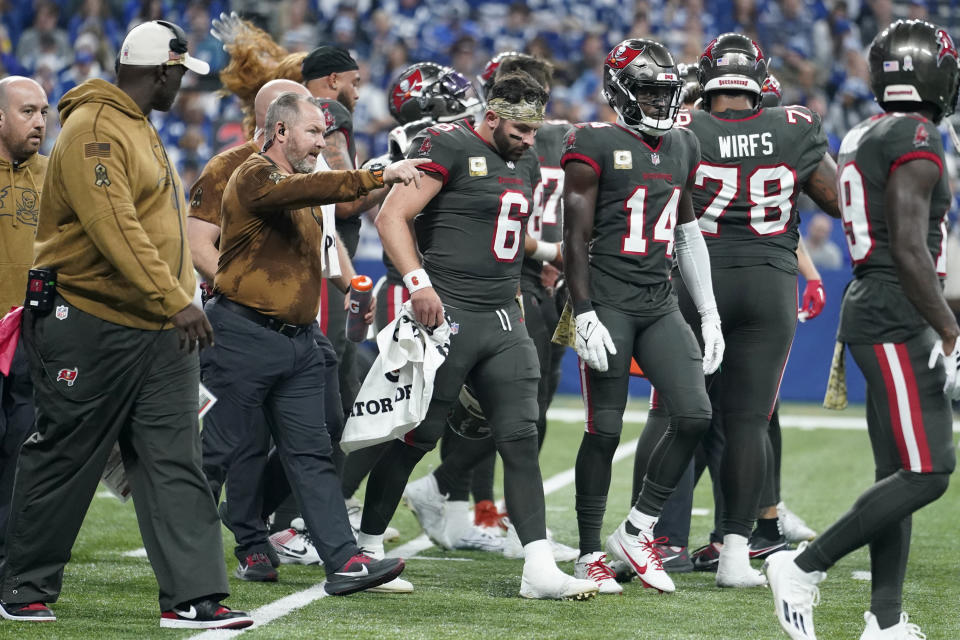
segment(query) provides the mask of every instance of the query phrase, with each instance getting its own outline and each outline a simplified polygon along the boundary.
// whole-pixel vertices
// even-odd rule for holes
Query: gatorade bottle
[[[362,342],[367,334],[368,326],[364,321],[364,317],[369,310],[372,300],[372,292],[373,282],[367,275],[358,275],[351,279],[350,304],[346,322],[346,337],[350,340],[356,342]]]

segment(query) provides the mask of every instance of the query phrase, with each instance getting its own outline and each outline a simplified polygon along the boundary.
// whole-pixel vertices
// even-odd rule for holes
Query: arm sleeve
[[[191,303],[192,297],[185,292],[143,227],[134,203],[126,168],[130,164],[123,142],[108,129],[102,128],[96,133],[78,136],[63,148],[62,166],[77,168],[60,174],[65,199],[77,216],[86,233],[102,255],[119,273],[148,299],[159,303],[167,317],[171,317]],[[169,216],[179,216],[185,204],[180,195],[177,209],[170,208]],[[91,144],[107,150],[94,155],[88,151]]]
[[[457,149],[452,139],[453,131],[443,131],[434,127],[430,127],[419,133],[410,144],[407,153],[407,158],[430,158],[430,162],[418,165],[418,169],[433,174],[441,179],[445,186],[457,172],[458,166],[464,162],[463,149]]]
[[[939,131],[933,124],[928,121],[904,116],[899,119],[889,131],[883,145],[884,165],[888,167],[888,174],[893,172],[896,168],[909,161],[919,159],[925,159],[935,163],[943,175],[943,146]]]
[[[253,212],[269,212],[284,209],[294,209],[355,200],[372,190],[383,186],[381,181],[365,170],[334,171],[322,171],[309,174],[288,174],[283,172],[274,164],[263,161],[261,156],[255,160],[246,162],[236,171],[232,179],[236,181],[236,188],[241,205]]]
[[[702,317],[708,311],[717,309],[712,284],[710,261],[707,248],[697,221],[677,225],[676,232],[675,250],[679,269],[684,282],[698,311]]]
[[[595,141],[596,132],[587,125],[577,125],[569,133],[564,143],[560,163],[563,168],[569,161],[580,161],[590,166],[599,177],[602,173],[605,155],[600,151]]]
[[[188,216],[219,226],[221,215],[220,208],[224,189],[229,176],[222,176],[223,168],[217,156],[209,161],[192,187],[189,194]]]

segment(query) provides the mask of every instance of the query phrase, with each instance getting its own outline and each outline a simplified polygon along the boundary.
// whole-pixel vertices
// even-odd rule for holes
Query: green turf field
[[[399,638],[513,639],[522,638],[766,639],[784,638],[774,617],[769,589],[722,591],[714,586],[713,574],[697,573],[674,576],[678,592],[663,596],[630,583],[622,596],[607,596],[583,603],[524,601],[518,597],[522,561],[476,552],[440,552],[431,547],[409,560],[404,575],[417,589],[410,595],[359,594],[343,598],[320,598],[245,633],[205,634],[205,638],[240,636],[245,640],[263,638]],[[49,624],[14,623],[0,619],[0,638],[188,638],[192,633],[160,629],[155,584],[147,559],[122,555],[141,546],[132,507],[109,497],[96,497],[66,571],[63,596],[53,607],[60,620]],[[783,496],[791,508],[822,532],[872,480],[871,456],[865,430],[784,429]],[[914,518],[913,545],[905,592],[905,608],[931,640],[960,639],[960,555],[956,547],[960,509],[960,489],[953,485],[945,496]],[[867,552],[861,549],[837,564],[821,587],[822,603],[815,611],[819,639],[857,639],[863,628],[862,614],[869,604],[869,583],[852,577],[853,572],[870,570]],[[278,584],[247,584],[231,578],[233,594],[226,604],[252,611],[313,586],[322,580],[321,569],[283,566]],[[551,421],[541,461],[544,479],[573,467],[583,423]],[[558,540],[574,546],[577,542],[572,483],[547,496],[547,519]],[[604,534],[612,530],[627,513],[633,457],[615,464]],[[709,480],[699,485],[694,506],[711,510],[711,516],[694,516],[691,545],[702,545],[713,522]],[[863,418],[862,406],[829,413],[810,406],[785,406],[783,415]],[[420,535],[419,526],[402,506],[394,520],[405,542]],[[225,563],[233,571],[232,541],[224,531]],[[623,442],[636,438],[641,426],[635,423],[625,426]],[[437,461],[432,455],[416,470],[419,476]],[[579,400],[563,399],[555,406],[576,407]],[[630,409],[642,411],[645,405],[638,403]],[[560,566],[572,573],[572,562]]]

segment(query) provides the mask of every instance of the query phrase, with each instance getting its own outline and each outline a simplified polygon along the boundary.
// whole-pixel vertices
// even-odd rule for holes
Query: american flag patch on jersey
[[[93,142],[84,144],[84,158],[90,158],[94,157],[103,158],[110,157],[111,153],[110,148],[111,146],[109,142]]]

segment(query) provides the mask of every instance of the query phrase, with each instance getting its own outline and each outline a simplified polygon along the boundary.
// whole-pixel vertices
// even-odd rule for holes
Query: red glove
[[[807,280],[805,288],[802,297],[801,307],[798,310],[798,317],[801,322],[817,317],[822,311],[825,305],[826,299],[825,290],[821,280]]]

